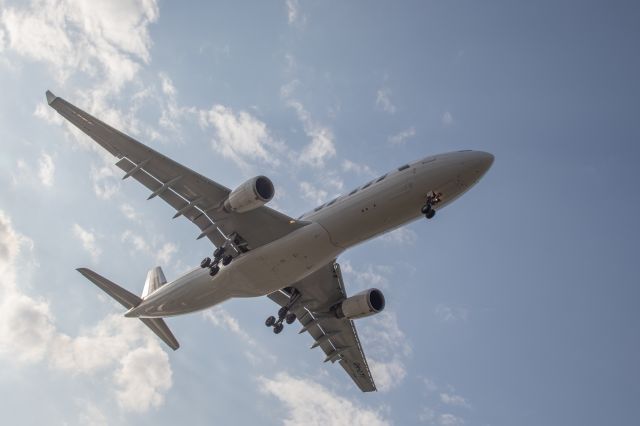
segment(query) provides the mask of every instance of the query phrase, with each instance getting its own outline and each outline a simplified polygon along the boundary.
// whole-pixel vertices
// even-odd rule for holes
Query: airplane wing
[[[120,160],[115,164],[126,173],[123,178],[132,177],[152,191],[148,199],[159,196],[177,211],[173,218],[184,216],[201,229],[198,239],[207,236],[216,247],[222,245],[227,237],[236,241],[236,246],[241,245],[249,249],[256,248],[281,237],[306,224],[292,219],[286,215],[264,206],[245,213],[229,213],[220,208],[230,192],[227,188],[172,160],[108,125],[47,90],[46,95],[48,104],[60,114],[112,154]]]
[[[291,287],[300,293],[299,299],[293,304],[292,311],[303,326],[299,333],[308,332],[313,338],[315,342],[311,348],[320,347],[326,355],[325,362],[334,362],[338,361],[359,388],[364,392],[376,391],[376,387],[358,337],[354,322],[344,318],[340,319],[331,314],[326,313],[328,309],[347,297],[343,282],[339,264],[332,262]],[[282,289],[267,296],[282,307],[289,302],[291,292],[287,289]]]

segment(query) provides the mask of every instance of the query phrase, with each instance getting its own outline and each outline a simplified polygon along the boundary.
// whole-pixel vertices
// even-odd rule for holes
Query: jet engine
[[[338,318],[356,319],[379,313],[385,308],[385,299],[383,294],[379,289],[372,288],[361,292],[342,301],[337,307],[335,311]]]
[[[241,213],[253,210],[263,205],[271,200],[274,195],[274,186],[270,179],[264,176],[258,176],[248,180],[232,191],[224,203],[224,207],[226,211]]]

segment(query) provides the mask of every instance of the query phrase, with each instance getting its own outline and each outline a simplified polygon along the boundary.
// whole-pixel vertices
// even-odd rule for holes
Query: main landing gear
[[[233,256],[229,254],[225,254],[227,249],[223,246],[216,248],[213,254],[213,259],[207,257],[202,260],[200,265],[202,269],[209,268],[209,275],[213,277],[219,272],[220,268],[219,263],[222,262],[222,265],[225,266],[229,264],[233,260]]]
[[[291,306],[297,301],[301,294],[294,289],[289,301],[285,306],[281,307],[278,311],[278,318],[270,316],[266,319],[265,324],[268,327],[273,327],[273,333],[278,334],[283,330],[284,326],[283,322],[286,322],[288,324],[292,324],[296,319],[296,315],[292,312],[290,312]]]
[[[427,196],[425,205],[422,207],[421,211],[427,219],[431,219],[435,216],[436,212],[433,207],[438,204],[441,200],[442,193],[436,193],[432,190]]]

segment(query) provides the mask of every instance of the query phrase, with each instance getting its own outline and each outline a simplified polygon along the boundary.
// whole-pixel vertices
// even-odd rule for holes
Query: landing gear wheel
[[[230,255],[227,255],[222,258],[222,264],[225,266],[229,264],[232,260],[234,258]]]
[[[429,204],[425,204],[421,209],[421,213],[426,215],[431,209],[432,211],[432,206]]]
[[[280,319],[284,319],[288,312],[288,308],[286,307],[281,307],[278,312],[278,318]]]
[[[200,268],[205,268],[209,267],[211,263],[211,259],[209,257],[205,257],[201,262],[200,266],[202,267]]]
[[[425,213],[425,216],[427,219],[431,219],[435,216],[436,212],[435,210],[431,209]]]
[[[292,324],[296,319],[296,315],[293,313],[288,313],[285,318],[286,323],[288,324]]]
[[[220,268],[219,267],[218,265],[215,265],[210,268],[210,270],[209,275],[213,277],[214,276],[218,273]]]
[[[276,320],[277,319],[273,316],[270,316],[266,319],[265,324],[268,328],[269,327],[273,326],[275,324]]]
[[[214,258],[221,258],[225,251],[225,248],[223,247],[217,247],[213,254],[214,256]]]
[[[278,334],[283,330],[284,326],[282,323],[277,323],[279,324],[274,325],[273,332],[276,334]]]

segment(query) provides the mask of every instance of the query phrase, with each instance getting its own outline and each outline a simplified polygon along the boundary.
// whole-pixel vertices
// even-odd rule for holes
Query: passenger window
[[[398,168],[398,171],[402,171],[409,168],[410,166],[411,165],[408,164],[404,165]]]
[[[388,175],[386,174],[384,175],[383,175],[376,180],[376,183],[381,181]]]

